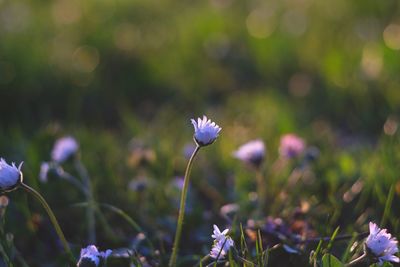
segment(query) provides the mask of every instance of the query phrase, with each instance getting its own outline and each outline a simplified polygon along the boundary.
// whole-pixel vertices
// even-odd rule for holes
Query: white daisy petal
[[[384,261],[399,262],[399,258],[394,254],[399,251],[397,246],[398,242],[396,238],[392,237],[390,233],[387,233],[387,229],[381,229],[374,223],[370,222],[369,225],[370,233],[365,242],[366,247],[368,252],[372,253],[375,258],[377,258],[380,263],[383,263]]]
[[[234,246],[234,242],[230,237],[226,235],[229,231],[229,229],[226,229],[221,233],[219,228],[215,225],[213,225],[213,229],[214,228],[212,237],[215,239],[212,248],[210,252],[210,257],[217,260],[217,261],[222,260],[225,258],[228,253],[230,248]]]
[[[194,138],[196,142],[199,146],[205,146],[210,144],[214,142],[219,135],[220,130],[221,132],[221,127],[220,127],[214,122],[213,122],[204,115],[203,119],[199,118],[197,119],[197,123],[193,118],[191,121],[194,127],[195,132],[194,134]]]
[[[111,250],[107,250],[103,252],[98,251],[97,247],[93,245],[89,245],[88,247],[81,249],[80,258],[77,264],[77,267],[84,266],[85,262],[90,261],[96,265],[94,266],[99,266],[101,260],[105,260],[108,256],[109,257],[112,252]]]

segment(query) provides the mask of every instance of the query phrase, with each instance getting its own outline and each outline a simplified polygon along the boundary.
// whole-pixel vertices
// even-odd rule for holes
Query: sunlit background
[[[172,107],[190,115],[200,113],[210,106],[224,106],[232,97],[241,94],[276,97],[296,111],[305,123],[317,118],[328,118],[343,129],[371,131],[375,134],[380,131],[385,120],[397,111],[400,102],[399,75],[400,26],[398,1],[314,1],[310,0],[254,1],[219,0],[205,1],[85,1],[65,0],[32,2],[2,0],[0,14],[0,71],[2,124],[17,125],[31,129],[55,121],[111,126],[119,124],[123,111],[153,117],[163,108]]]

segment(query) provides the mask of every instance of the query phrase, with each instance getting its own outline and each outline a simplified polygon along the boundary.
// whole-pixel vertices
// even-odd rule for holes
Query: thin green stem
[[[55,230],[61,241],[67,254],[71,257],[69,258],[74,259],[68,243],[55,216],[52,210],[44,198],[34,189],[27,185],[21,182],[20,186],[29,193],[33,195],[42,205],[46,211],[55,229]]]
[[[180,206],[179,212],[176,232],[174,242],[173,249],[169,264],[169,267],[173,267],[176,266],[177,254],[178,254],[179,244],[182,232],[186,202],[187,193],[189,185],[190,174],[192,166],[193,161],[201,146],[197,145],[190,158],[186,168],[184,180],[184,183],[181,195]]]
[[[4,248],[0,242],[0,256],[1,254],[3,261],[4,259],[5,265],[6,263],[8,267],[13,267],[13,265]]]
[[[202,266],[203,262],[209,259],[210,257],[208,253],[207,255],[200,259],[200,260],[194,267]]]
[[[88,237],[89,243],[95,244],[96,240],[96,229],[95,206],[95,202],[93,194],[93,187],[87,170],[80,160],[81,159],[75,159],[75,167],[79,175],[82,179],[84,183],[86,191],[86,199],[88,203],[88,206],[86,211],[86,215],[88,223]]]
[[[353,260],[349,263],[345,265],[347,267],[352,266],[360,262],[366,258],[367,256],[367,255],[365,252],[364,254],[357,258]]]
[[[154,251],[154,247],[152,243],[145,232],[144,231],[139,225],[139,224],[134,221],[130,216],[121,209],[118,208],[112,205],[104,203],[100,203],[99,205],[108,209],[116,214],[120,216],[127,222],[139,233],[143,233],[147,242],[147,243],[152,250],[153,253]]]
[[[238,260],[243,262],[245,265],[244,265],[245,267],[247,263],[248,264],[251,266],[257,267],[257,265],[250,261],[242,257],[238,256],[236,256]]]
[[[86,196],[88,194],[87,190],[88,190],[82,182],[78,179],[72,175],[66,172],[64,172],[59,176],[63,179],[67,181],[77,188],[78,189]]]
[[[264,210],[266,198],[266,186],[264,176],[260,167],[256,170],[256,174],[257,190],[258,198],[259,202],[257,215],[261,217],[265,211]]]

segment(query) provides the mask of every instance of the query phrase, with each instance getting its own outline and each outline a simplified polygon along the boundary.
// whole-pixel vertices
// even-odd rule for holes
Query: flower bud
[[[22,165],[22,161],[20,164],[17,168],[14,162],[10,166],[2,157],[0,160],[0,191],[4,191],[6,192],[14,190],[22,181],[23,177],[22,173],[20,169]]]
[[[96,246],[92,245],[90,245],[86,248],[81,249],[80,258],[77,264],[77,267],[97,267],[101,266],[101,265],[112,252],[111,250],[107,250],[104,252],[99,252]]]
[[[68,137],[64,137],[57,140],[53,148],[51,155],[52,160],[58,163],[63,163],[77,153],[79,146],[78,142],[72,137],[70,136],[66,136]]]
[[[203,119],[199,118],[198,117],[197,123],[193,118],[191,121],[194,127],[195,132],[194,134],[194,138],[196,142],[199,146],[206,146],[213,143],[219,135],[220,130],[221,132],[221,127],[220,127],[214,122],[210,120],[205,116],[203,116]]]

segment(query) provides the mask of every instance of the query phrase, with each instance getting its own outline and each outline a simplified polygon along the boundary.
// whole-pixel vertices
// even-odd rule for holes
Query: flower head
[[[203,118],[204,119],[198,118],[197,123],[194,119],[190,119],[194,127],[195,132],[194,134],[194,138],[197,144],[201,146],[206,146],[213,143],[219,135],[220,130],[221,132],[221,127],[220,127],[214,122],[213,122],[204,115]]]
[[[22,178],[23,178],[21,170],[22,162],[20,164],[17,168],[14,162],[10,165],[2,158],[0,158],[0,191],[10,191],[16,188],[18,184],[22,182]]]
[[[46,183],[47,182],[49,177],[53,176],[60,177],[62,176],[64,172],[63,168],[59,164],[52,162],[42,162],[40,167],[39,180],[44,183]]]
[[[100,262],[104,261],[112,252],[111,250],[107,250],[104,252],[99,252],[96,246],[92,245],[90,245],[86,248],[81,249],[80,258],[77,264],[77,267],[91,266],[95,266],[95,267],[99,266]]]
[[[210,236],[213,238],[217,241],[221,241],[220,240],[225,238],[227,233],[229,232],[229,229],[225,229],[225,230],[221,232],[217,225],[214,224],[213,227],[214,231],[213,229],[213,234]]]
[[[213,246],[210,252],[210,256],[218,261],[224,259],[227,254],[228,254],[229,250],[233,245],[234,247],[234,242],[230,237],[226,235],[229,231],[229,229],[225,229],[222,233],[216,225],[213,225],[214,229],[212,237],[215,239],[213,245]]]
[[[51,154],[52,160],[58,163],[62,163],[68,159],[77,152],[79,148],[79,144],[77,142],[73,137],[69,136],[65,137],[63,137],[57,140],[54,146]]]
[[[239,147],[233,154],[234,157],[250,165],[255,167],[259,167],[265,157],[265,146],[263,141],[258,139],[257,140],[253,140]]]
[[[294,158],[300,155],[304,151],[305,147],[305,143],[303,139],[294,134],[287,134],[281,137],[279,151],[280,155],[286,158]]]
[[[381,229],[374,223],[370,221],[369,226],[370,233],[365,242],[367,253],[372,253],[373,256],[378,259],[379,264],[382,264],[384,261],[399,262],[399,257],[393,255],[399,251],[397,246],[398,242],[395,237],[392,238],[391,234],[387,233],[387,229]]]

